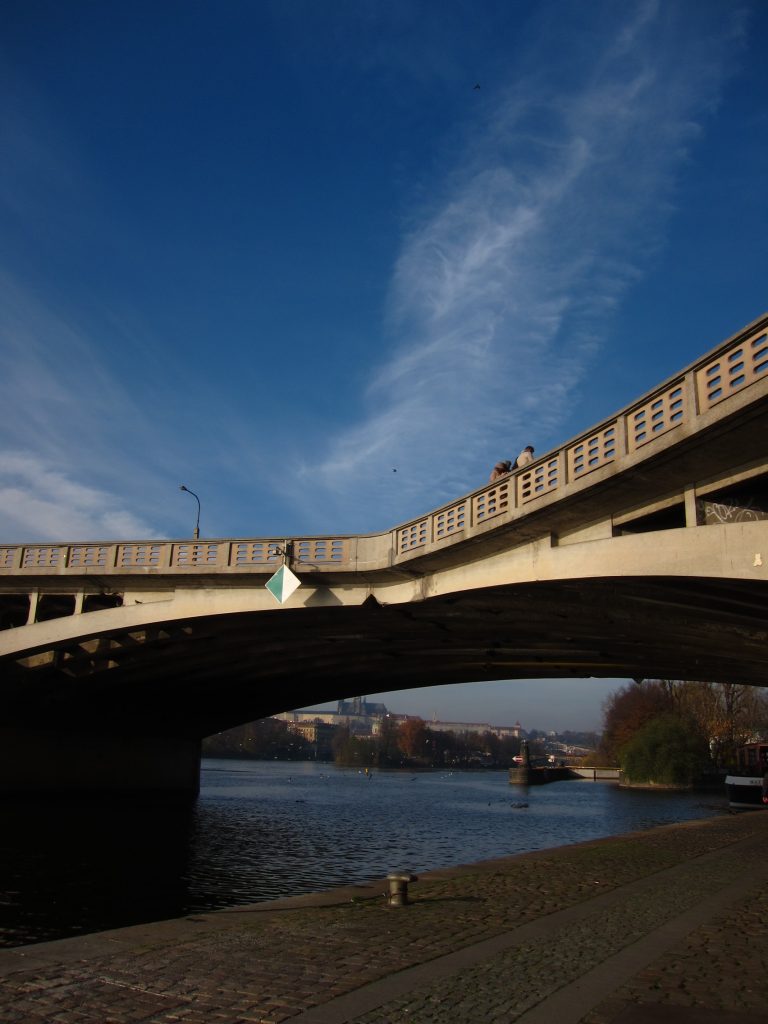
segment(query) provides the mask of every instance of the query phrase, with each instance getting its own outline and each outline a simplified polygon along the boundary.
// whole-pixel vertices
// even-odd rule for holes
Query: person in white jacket
[[[524,449],[518,456],[514,464],[514,468],[521,468],[533,461],[534,457],[534,447],[531,445],[527,445]]]

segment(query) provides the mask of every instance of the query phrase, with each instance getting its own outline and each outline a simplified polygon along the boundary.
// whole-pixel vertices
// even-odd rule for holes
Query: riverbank
[[[404,864],[416,873],[605,837],[661,824],[721,815],[727,808],[724,791],[715,800],[691,794],[622,793],[616,786],[572,781],[522,791],[509,785],[506,772],[417,773],[377,772],[367,777],[361,772],[324,765],[211,761],[203,763],[201,795],[195,805],[169,806],[165,802],[109,800],[25,802],[4,809],[0,862],[0,947],[13,947],[212,911],[366,881]]]
[[[768,918],[768,868],[764,854],[768,833],[768,814],[757,812],[715,818],[428,873],[411,886],[412,906],[387,908],[380,882],[38,945],[0,951],[0,1009],[7,1024],[110,1022],[273,1024],[288,1020],[300,1024],[390,1024],[432,1022],[521,1021],[525,1024],[634,1024],[674,1020],[678,1024],[717,1018],[719,1024],[765,1022],[768,1000],[766,922]]]

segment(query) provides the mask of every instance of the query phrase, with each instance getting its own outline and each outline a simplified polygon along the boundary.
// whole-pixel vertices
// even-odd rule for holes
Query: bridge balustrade
[[[768,370],[768,334],[764,329],[758,331],[744,341],[721,352],[714,360],[697,370],[696,375],[700,408],[708,409],[753,383]]]
[[[546,494],[557,490],[562,479],[562,453],[558,453],[554,456],[533,464],[528,468],[517,475],[517,500],[519,506],[527,503]]]
[[[567,471],[570,479],[577,479],[615,460],[617,452],[617,439],[618,421],[614,421],[609,425],[567,449]]]
[[[687,390],[683,382],[674,385],[633,411],[625,419],[627,430],[628,452],[635,451],[688,421],[692,415],[691,403],[686,394]]]
[[[648,446],[670,432],[708,413],[714,406],[761,379],[768,373],[768,333],[764,320],[759,330],[725,344],[715,356],[710,353],[683,373],[662,385],[615,417],[560,449],[509,475],[506,482],[497,481],[471,496],[469,519],[456,520],[450,529],[445,529],[444,520],[450,510],[443,509],[397,528],[395,551],[404,557],[459,532],[463,526],[474,526],[490,518],[515,509],[532,508],[537,499],[554,494],[587,477],[590,473],[633,456]]]
[[[486,524],[499,525],[533,510],[542,498],[556,496],[582,482],[589,487],[591,474],[610,466],[617,470],[626,462],[652,454],[654,443],[686,424],[695,426],[695,421],[768,375],[768,318],[763,317],[749,328],[610,419],[535,462],[430,513],[394,528],[389,534],[389,551],[396,562],[419,556],[427,546],[457,541],[471,528]],[[107,543],[0,545],[0,575],[50,575],[110,572],[271,572],[288,549],[293,563],[304,568],[355,568],[358,538],[339,537],[189,541],[143,541]]]

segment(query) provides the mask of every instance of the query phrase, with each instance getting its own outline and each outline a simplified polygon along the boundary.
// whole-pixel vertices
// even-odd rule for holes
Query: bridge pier
[[[201,745],[200,740],[180,737],[101,735],[16,729],[0,729],[0,796],[32,794],[151,794],[187,797],[195,797],[199,791]]]

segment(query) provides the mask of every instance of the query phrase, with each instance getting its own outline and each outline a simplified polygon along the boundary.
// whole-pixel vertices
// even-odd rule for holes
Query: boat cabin
[[[736,753],[738,770],[739,774],[747,776],[763,776],[768,769],[768,742],[753,742],[739,748]]]

